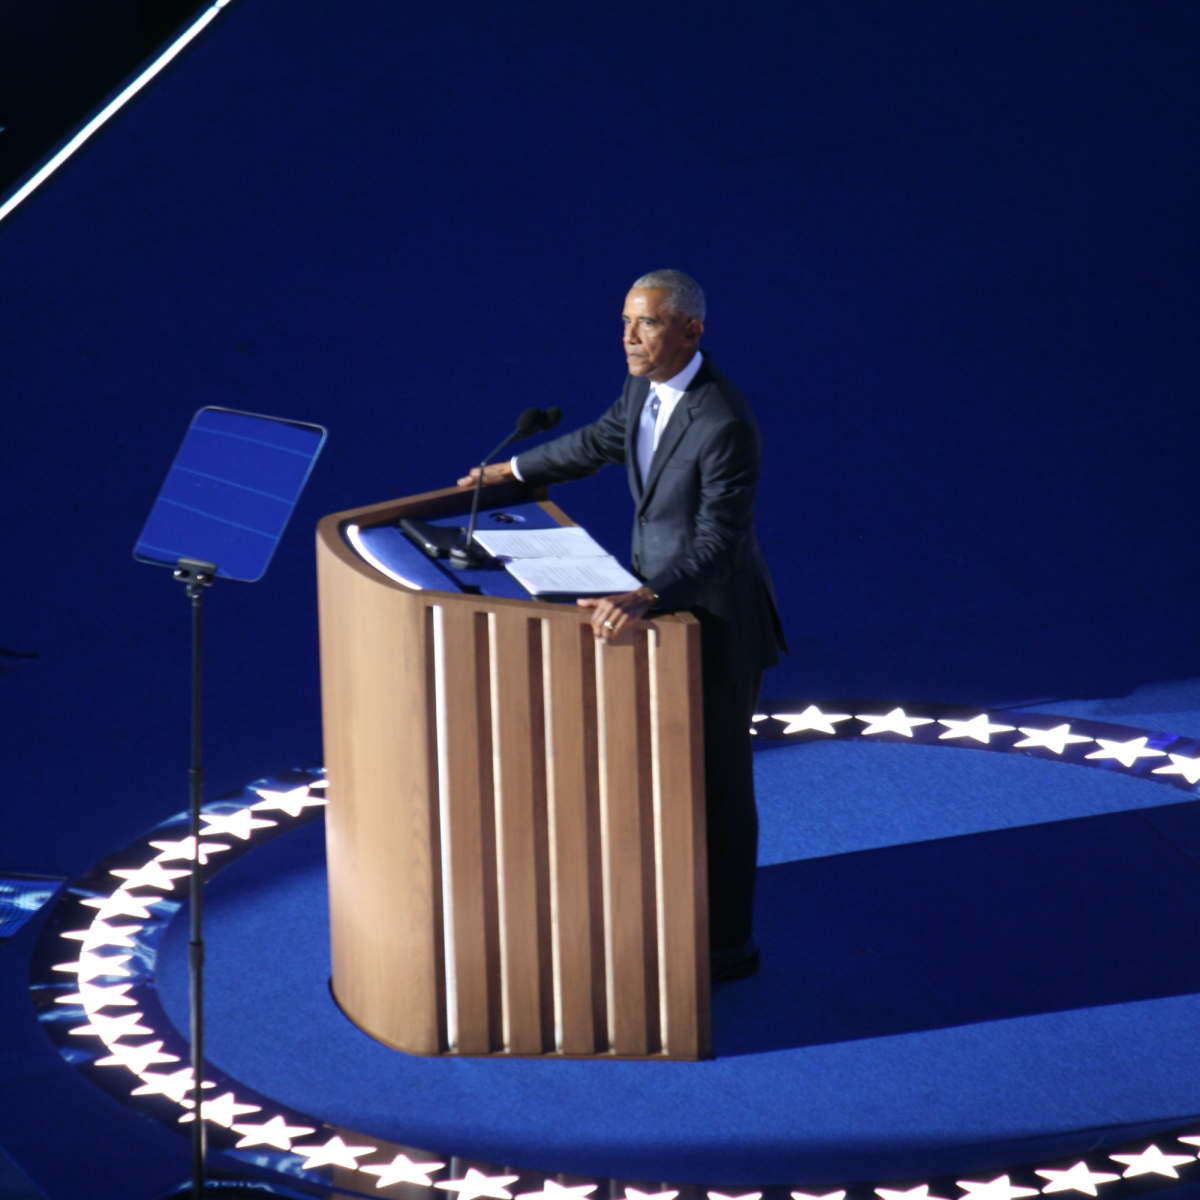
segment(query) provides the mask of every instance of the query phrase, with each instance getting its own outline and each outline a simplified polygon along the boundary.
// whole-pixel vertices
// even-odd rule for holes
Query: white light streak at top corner
[[[83,126],[79,131],[21,186],[0,205],[0,222],[42,184],[122,108],[148,84],[202,32],[230,0],[217,0],[207,9],[144,70],[112,100]]]

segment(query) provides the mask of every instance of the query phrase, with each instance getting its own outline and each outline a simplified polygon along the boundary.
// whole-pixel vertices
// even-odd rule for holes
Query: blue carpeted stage
[[[0,226],[0,503],[0,642],[9,654],[0,689],[4,792],[0,871],[74,880],[185,805],[187,608],[166,574],[132,563],[130,549],[190,415],[207,403],[326,424],[330,443],[265,581],[217,587],[208,603],[208,796],[321,758],[311,531],[321,514],[446,484],[496,442],[526,403],[562,405],[566,429],[597,414],[621,386],[617,309],[629,281],[648,268],[681,266],[709,291],[708,350],[754,404],[767,446],[757,522],[794,654],[767,678],[764,695],[1014,706],[1200,737],[1196,491],[1197,161],[1200,13],[1188,3],[706,5],[402,5],[234,0],[176,63]],[[305,1113],[429,1149],[603,1175],[812,1184],[990,1170],[1180,1126],[1200,1111],[1196,1082],[1197,840],[1190,796],[1132,777],[1028,758],[856,740],[761,750],[763,973],[716,995],[717,1060],[701,1064],[423,1062],[386,1052],[340,1018],[327,992],[317,821],[252,851],[212,882],[211,1058],[233,1076]],[[30,1005],[30,960],[49,908],[0,946],[0,1146],[49,1200],[153,1200],[188,1174],[187,1139],[107,1096],[50,1043]],[[615,552],[627,546],[630,502],[617,472],[602,472],[561,498]],[[178,920],[163,945],[162,996],[177,1021],[183,996]]]
[[[525,1188],[565,1175],[611,1196],[651,1178],[666,1188],[758,1187],[781,1199],[788,1186],[892,1193],[994,1186],[1015,1197],[1100,1183],[1110,1200],[1140,1194],[1145,1173],[1191,1180],[1200,1132],[1200,1094],[1188,1065],[1196,1052],[1200,738],[1151,730],[1171,718],[1196,728],[1197,710],[1160,711],[1195,699],[1195,684],[1143,689],[1122,703],[1070,705],[1073,715],[914,708],[857,716],[793,703],[756,721],[763,828],[758,924],[766,961],[759,976],[715,992],[715,1061],[685,1063],[408,1057],[371,1040],[345,1018],[329,995],[322,778],[319,768],[259,781],[210,805],[204,848],[208,863],[210,1143],[216,1172],[236,1166],[322,1196],[330,1183],[353,1196],[412,1152],[434,1173],[456,1162],[443,1188],[475,1171]],[[34,949],[32,983],[39,1019],[65,1059],[112,1097],[169,1129],[179,1129],[186,1084],[187,959],[178,817],[98,865],[57,902]],[[1132,706],[1159,710],[1112,721]]]
[[[713,997],[716,1061],[696,1064],[421,1059],[399,1054],[371,1040],[343,1017],[330,996],[322,825],[310,824],[225,869],[209,888],[211,1058],[233,1077],[303,1113],[434,1152],[580,1175],[732,1184],[827,1184],[1001,1170],[1022,1162],[1081,1153],[1200,1116],[1200,1088],[1190,1067],[1200,1047],[1200,812],[1150,781],[1028,758],[955,748],[856,741],[765,748],[756,758],[764,824],[758,912],[765,966],[755,979],[721,988]],[[180,1030],[187,1022],[186,925],[176,920],[164,940],[159,970],[164,1003]],[[1141,697],[1153,707],[1195,699],[1193,685]],[[1171,714],[1200,731],[1200,711]]]

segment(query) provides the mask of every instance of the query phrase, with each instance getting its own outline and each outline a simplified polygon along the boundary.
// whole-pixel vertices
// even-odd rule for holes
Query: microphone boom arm
[[[505,447],[534,433],[552,428],[562,416],[558,408],[550,408],[544,413],[536,408],[529,408],[522,413],[515,429],[479,464],[479,473],[476,478],[469,521],[462,546],[454,547],[449,554],[451,565],[458,569],[463,569],[478,566],[483,557],[473,544],[473,539],[481,496],[485,468]]]
[[[478,556],[473,545],[473,539],[482,489],[485,468],[500,451],[517,439],[520,435],[515,431],[507,437],[487,456],[481,462],[475,484],[469,522],[462,547],[452,549],[450,557],[455,566],[467,567],[476,565]],[[458,555],[460,551],[464,561],[458,562]]]

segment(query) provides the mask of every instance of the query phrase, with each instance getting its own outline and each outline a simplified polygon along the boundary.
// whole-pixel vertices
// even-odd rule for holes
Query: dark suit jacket
[[[662,434],[645,484],[639,476],[635,448],[640,415],[650,386],[647,377],[628,377],[621,396],[598,421],[519,455],[518,466],[525,481],[539,486],[587,476],[609,463],[625,463],[635,504],[631,569],[660,596],[660,607],[668,611],[690,610],[702,624],[703,667],[705,682],[744,677],[776,664],[785,643],[769,572],[757,542],[753,522],[754,499],[761,458],[761,442],[756,422],[740,391],[705,358],[704,363],[674,410]]]

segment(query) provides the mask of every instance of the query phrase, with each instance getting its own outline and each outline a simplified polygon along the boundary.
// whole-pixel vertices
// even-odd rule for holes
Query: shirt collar
[[[690,362],[678,373],[670,379],[661,383],[653,383],[652,386],[662,402],[676,403],[686,391],[703,364],[703,355],[698,349]]]

